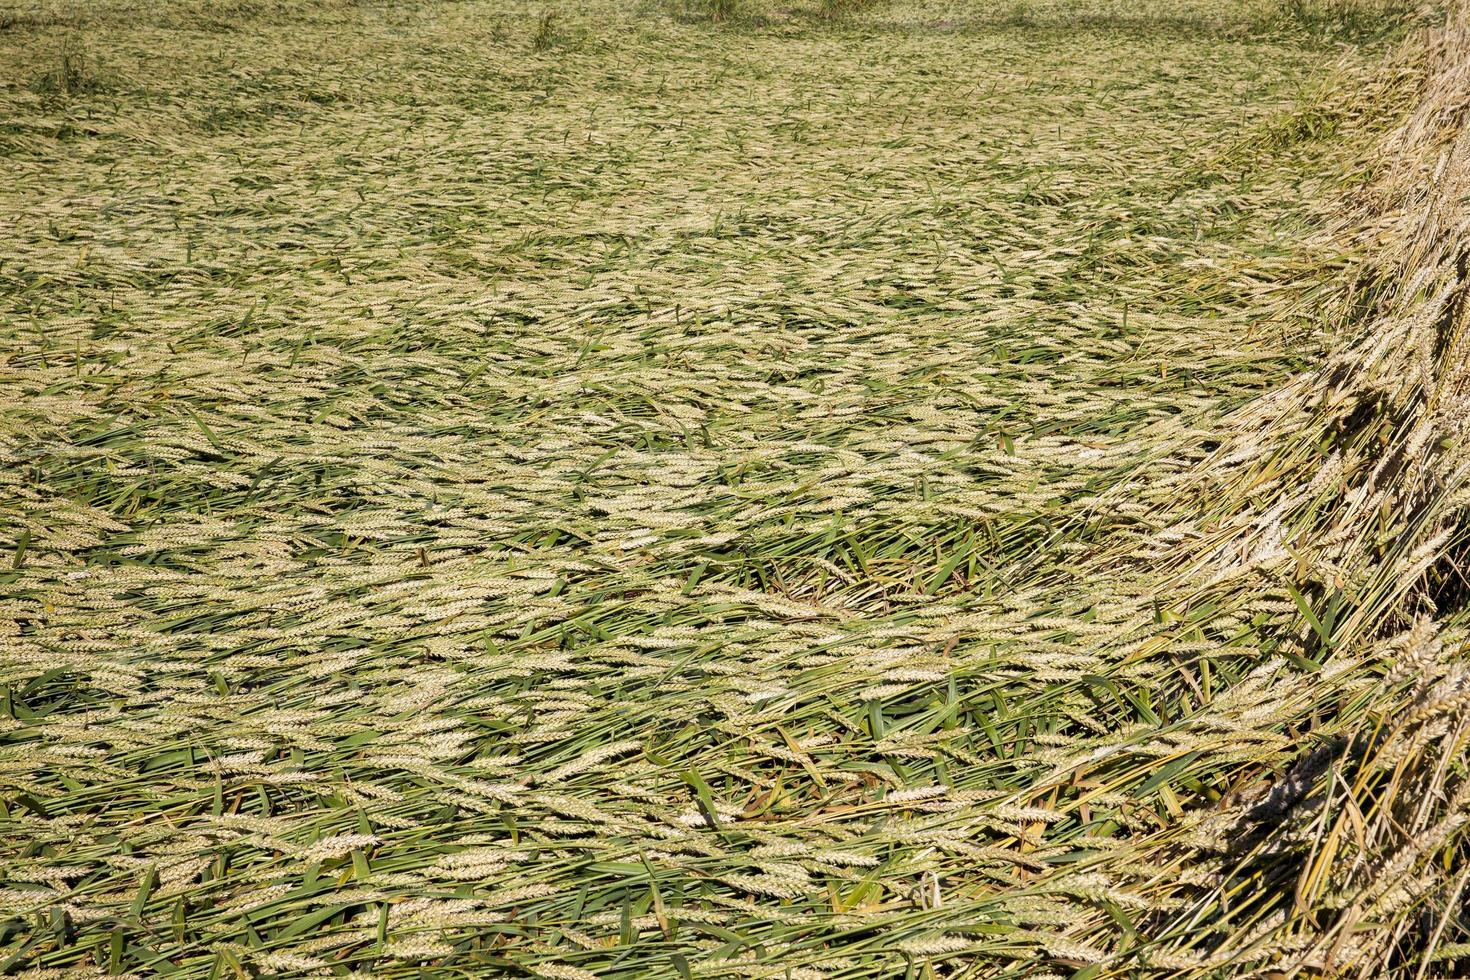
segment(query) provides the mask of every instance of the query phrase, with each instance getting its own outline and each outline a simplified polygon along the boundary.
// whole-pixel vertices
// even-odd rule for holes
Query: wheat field
[[[1470,254],[1470,20],[1460,0],[1414,7],[1385,0],[790,0],[0,0],[0,973],[45,977],[987,978],[1446,977],[1470,975],[1470,669],[1467,664],[1470,352],[1465,301]]]

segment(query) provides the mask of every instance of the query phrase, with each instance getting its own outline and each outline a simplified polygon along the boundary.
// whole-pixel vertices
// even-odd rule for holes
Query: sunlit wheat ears
[[[1371,3],[1051,3],[993,11],[935,3],[580,5],[112,2],[6,11],[0,1],[4,159],[0,333],[0,959],[6,969],[145,976],[1058,977],[1449,974],[1463,963],[1464,770],[1463,463],[1464,26]],[[39,92],[73,34],[106,84]]]

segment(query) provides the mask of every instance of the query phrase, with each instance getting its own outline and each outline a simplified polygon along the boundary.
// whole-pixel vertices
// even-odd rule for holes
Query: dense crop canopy
[[[1466,363],[1467,32],[1459,9],[1406,13],[1385,2],[731,2],[704,4],[278,0],[0,0],[0,962],[4,968],[181,976],[907,977],[1436,976],[1464,967],[1469,679],[1463,661]]]

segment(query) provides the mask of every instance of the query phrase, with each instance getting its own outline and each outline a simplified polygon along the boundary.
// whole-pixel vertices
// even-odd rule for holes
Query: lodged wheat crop
[[[1415,9],[1380,0],[955,3],[938,0],[558,4],[479,0],[0,0],[0,971],[31,976],[725,978],[1447,977],[1470,973],[1470,551],[1470,313],[1470,14],[1459,0]]]

